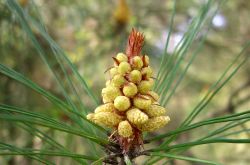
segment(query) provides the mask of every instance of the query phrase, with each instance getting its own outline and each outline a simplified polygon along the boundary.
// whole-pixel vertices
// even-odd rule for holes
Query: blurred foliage
[[[143,52],[151,57],[155,72],[157,72],[169,29],[170,14],[173,9],[173,2],[166,0],[145,1],[122,0],[101,1],[91,0],[57,0],[53,1],[45,0],[17,0],[27,13],[44,21],[47,32],[66,52],[71,61],[76,64],[81,75],[85,76],[96,96],[100,99],[100,91],[105,83],[104,70],[111,65],[111,57],[125,49],[127,35],[132,27],[137,27],[146,35],[146,41]],[[172,120],[171,125],[159,132],[164,132],[175,129],[198,101],[207,91],[209,86],[219,77],[221,73],[239,51],[244,43],[250,39],[250,1],[242,0],[235,1],[228,0],[214,17],[212,27],[205,41],[202,52],[195,60],[188,72],[181,86],[177,89],[176,93],[167,106]],[[20,72],[47,90],[62,98],[60,90],[45,65],[38,56],[32,44],[23,30],[17,22],[17,18],[12,14],[6,6],[5,1],[0,0],[0,62]],[[250,107],[250,64],[249,60],[235,77],[216,97],[203,114],[196,120],[224,114],[239,112]],[[36,93],[15,82],[11,79],[0,75],[0,102],[5,104],[16,105],[56,117],[67,123],[72,122],[63,112],[55,111],[55,107]],[[224,164],[249,164],[249,145],[245,144],[236,145],[212,144],[208,146],[204,146],[191,149],[186,155],[212,160],[218,160]],[[174,48],[187,29],[191,19],[197,14],[199,7],[205,2],[197,0],[182,1],[177,3],[173,33],[170,39],[168,54],[172,53]],[[0,122],[0,139],[23,146],[34,146],[39,148],[41,141],[14,127],[15,123]],[[67,144],[68,148],[80,152],[88,152],[89,148],[84,148],[81,140],[77,137],[73,142],[71,136],[45,129],[48,134]],[[31,160],[21,157],[9,158],[0,158],[0,162],[4,164],[31,164]],[[199,136],[209,130],[201,129],[188,134],[184,134],[177,140],[186,141]],[[46,52],[51,53],[49,46],[34,28],[34,33]],[[87,96],[83,94],[82,98],[91,110],[93,106]],[[195,40],[195,44],[200,43],[200,38],[207,29],[203,29]],[[234,136],[250,138],[250,134],[242,133]],[[68,164],[62,159],[58,158],[58,163]],[[60,67],[52,60],[55,69]],[[176,164],[183,164],[183,161],[175,161]],[[249,124],[242,126],[249,128]]]

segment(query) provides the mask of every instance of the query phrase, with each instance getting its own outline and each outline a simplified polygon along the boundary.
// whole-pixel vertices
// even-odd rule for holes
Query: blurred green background
[[[156,75],[164,49],[168,33],[173,1],[169,0],[145,0],[141,1],[125,0],[77,0],[73,1],[67,0],[18,0],[20,4],[28,13],[35,15],[44,21],[46,29],[52,37],[65,51],[73,63],[78,67],[80,74],[86,77],[89,84],[100,101],[101,90],[105,85],[105,80],[110,77],[103,72],[113,64],[112,57],[125,50],[128,34],[133,26],[143,32],[147,39],[142,52],[149,55]],[[228,0],[220,9],[213,19],[211,28],[205,41],[202,49],[189,70],[184,80],[167,106],[171,119],[171,124],[157,133],[165,132],[176,128],[194,105],[198,102],[208,89],[211,84],[215,81],[230,62],[241,49],[243,44],[250,39],[250,1],[242,0]],[[32,44],[18,23],[16,19],[6,6],[5,1],[0,0],[0,62],[22,73],[44,88],[61,97],[60,91],[53,77],[39,57]],[[241,111],[250,107],[250,60],[247,63],[215,98],[197,120]],[[70,124],[71,122],[64,114],[54,110],[55,108],[46,100],[37,94],[12,80],[0,74],[0,102],[5,104],[16,105],[47,114]],[[250,144],[212,144],[204,146],[195,147],[184,154],[191,156],[217,161],[227,165],[245,165],[250,164]],[[177,6],[173,32],[170,39],[170,45],[167,51],[170,55],[186,31],[191,20],[197,13],[204,0],[179,0]],[[32,146],[37,149],[42,145],[41,141],[16,128],[14,124],[0,121],[0,139],[21,146]],[[48,134],[61,141],[74,151],[83,152],[88,151],[79,139],[60,133],[47,129]],[[18,157],[0,158],[0,164],[13,165],[33,164],[29,159]],[[183,135],[177,140],[184,142],[196,137],[209,130],[202,128]],[[34,28],[34,32],[45,50],[50,53],[48,45]],[[194,47],[197,45],[207,29],[206,25],[193,43]],[[88,103],[89,108],[94,108],[89,99],[83,92],[81,99]],[[236,135],[243,138],[250,138],[250,134],[244,133]],[[192,164],[182,161],[174,161],[175,165]],[[64,161],[60,158],[56,158],[59,164]],[[41,15],[36,15],[38,9]],[[140,157],[138,162],[144,157]],[[33,8],[35,3],[37,7]]]

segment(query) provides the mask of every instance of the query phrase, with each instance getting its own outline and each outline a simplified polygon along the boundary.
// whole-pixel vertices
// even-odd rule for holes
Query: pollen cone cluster
[[[102,89],[102,96],[103,104],[97,107],[93,113],[87,115],[87,119],[99,125],[111,128],[118,132],[119,136],[126,138],[133,138],[139,132],[152,132],[166,125],[171,119],[166,115],[166,109],[158,103],[159,95],[152,90],[154,84],[153,73],[152,69],[149,65],[149,56],[140,54],[142,43],[144,38],[142,34],[133,30],[129,38],[128,45],[126,53],[119,53],[113,58],[114,62],[114,66],[109,71],[110,79],[106,83],[106,87]]]

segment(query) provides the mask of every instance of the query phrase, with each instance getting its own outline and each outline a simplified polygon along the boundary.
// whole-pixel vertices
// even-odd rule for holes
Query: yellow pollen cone
[[[130,99],[128,97],[124,96],[119,96],[115,98],[114,103],[115,108],[120,111],[125,111],[131,106]]]
[[[112,112],[98,112],[100,113],[95,113],[94,118],[95,123],[97,123],[97,124],[106,126],[110,128],[112,128],[116,126],[122,121],[122,117]]]
[[[140,130],[142,131],[151,132],[156,130],[160,128],[165,126],[170,120],[171,119],[167,116],[160,116],[158,117],[150,118],[149,120],[140,126]]]
[[[132,108],[134,109],[131,109],[126,112],[127,118],[130,122],[136,125],[139,125],[144,123],[148,120],[148,116],[143,112],[136,108]]]
[[[144,112],[150,117],[156,117],[165,115],[166,111],[167,110],[163,107],[159,105],[153,104],[151,104],[148,109],[145,109]]]
[[[130,72],[128,78],[130,79],[128,80],[134,83],[139,83],[141,81],[142,77],[141,72],[137,70],[134,70]]]
[[[118,134],[121,136],[126,138],[132,136],[133,135],[133,131],[131,126],[127,120],[123,121],[121,121],[118,126]]]
[[[126,85],[123,87],[123,94],[128,97],[130,97],[130,98],[137,94],[138,90],[136,85],[134,83],[130,83]]]
[[[118,74],[119,75],[115,75],[111,81],[111,83],[113,86],[120,87],[126,82],[126,79],[122,76]]]
[[[134,106],[140,109],[144,109],[142,110],[147,109],[148,109],[152,102],[150,98],[146,96],[143,96],[143,98],[138,96],[134,98],[133,97],[133,102]]]
[[[127,62],[121,62],[118,67],[118,72],[122,75],[123,75],[131,71],[131,67],[129,63]]]
[[[99,106],[95,109],[95,113],[104,112],[112,112],[116,109],[115,108],[113,103],[107,103]]]
[[[118,53],[116,57],[116,58],[120,63],[123,62],[127,62],[128,60],[127,54],[126,56],[124,53]]]

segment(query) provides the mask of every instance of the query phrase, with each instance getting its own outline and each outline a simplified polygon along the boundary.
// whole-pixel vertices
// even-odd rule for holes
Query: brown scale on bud
[[[143,55],[142,59],[143,63],[144,68],[145,67],[149,66],[149,57],[147,55]]]
[[[119,60],[117,59],[115,58],[117,57],[112,57],[114,61],[114,65],[117,66],[120,64]]]
[[[157,102],[159,100],[159,96],[156,92],[152,91],[148,91],[145,95],[149,96],[151,98],[152,102]]]
[[[152,103],[151,99],[147,96],[145,95],[139,95],[133,98],[133,105],[138,108],[144,110],[144,109],[148,109],[149,107]]]
[[[110,75],[110,79],[106,81],[106,86],[102,91],[102,97],[104,104],[97,107],[93,113],[87,115],[88,120],[101,126],[107,127],[113,130],[109,139],[110,141],[119,143],[118,150],[122,150],[122,153],[135,153],[139,152],[143,143],[143,139],[142,132],[152,132],[166,125],[170,120],[169,116],[165,116],[166,109],[157,102],[159,99],[159,95],[152,90],[154,84],[153,73],[152,69],[149,64],[149,56],[140,54],[144,43],[144,35],[133,28],[131,33],[130,33],[126,49],[126,54],[119,52],[116,56],[112,57],[114,61],[114,65],[108,69]],[[110,150],[110,154],[115,152]]]

